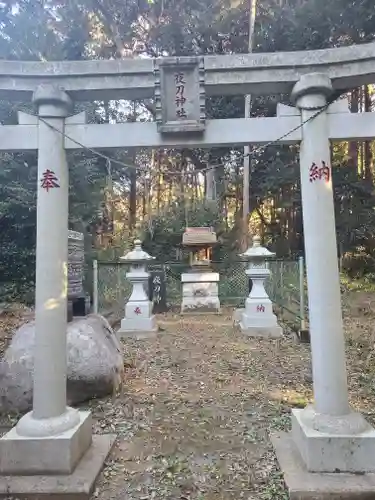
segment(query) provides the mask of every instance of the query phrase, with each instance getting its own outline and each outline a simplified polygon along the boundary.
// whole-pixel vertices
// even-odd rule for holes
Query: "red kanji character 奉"
[[[258,305],[257,308],[257,312],[265,312],[265,307],[262,305]]]
[[[41,180],[40,178],[41,186],[41,187],[47,191],[47,192],[52,188],[59,188],[60,186],[58,182],[58,179],[53,171],[52,171],[48,169],[43,173],[43,176]]]
[[[134,313],[137,315],[140,315],[141,313],[141,311],[139,307],[137,307],[134,309]]]

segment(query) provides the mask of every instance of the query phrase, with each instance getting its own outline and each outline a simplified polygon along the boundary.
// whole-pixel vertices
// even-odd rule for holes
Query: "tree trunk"
[[[209,168],[210,166],[211,165],[207,165],[208,170],[206,171],[205,178],[205,196],[207,201],[211,201],[215,199],[215,188],[214,190],[215,182],[215,172],[213,168]]]
[[[130,174],[130,181],[129,204],[129,232],[133,237],[135,230],[136,226],[137,204],[137,174],[136,169],[131,169]],[[133,165],[135,158],[135,154],[133,157]]]
[[[364,174],[365,179],[369,184],[373,184],[373,167],[372,163],[373,163],[371,143],[370,141],[365,141],[364,146],[363,158]],[[368,84],[364,88],[364,112],[370,112],[372,108],[371,98]]]
[[[358,169],[358,143],[355,141],[350,141],[348,147],[348,153],[351,163],[354,168]],[[350,108],[351,113],[359,113],[359,105],[360,93],[358,88],[351,91]]]

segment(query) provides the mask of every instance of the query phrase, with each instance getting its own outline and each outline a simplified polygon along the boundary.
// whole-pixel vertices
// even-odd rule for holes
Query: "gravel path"
[[[158,320],[164,331],[156,339],[139,341],[124,340],[127,363],[125,389],[118,399],[91,405],[97,420],[97,432],[114,431],[119,434],[119,439],[95,492],[95,497],[103,500],[116,499],[139,500],[158,499],[206,500],[253,499],[288,499],[269,439],[269,429],[288,429],[290,406],[305,406],[311,395],[311,388],[301,383],[308,371],[308,346],[295,345],[291,338],[280,341],[248,339],[232,328],[231,316],[201,316],[180,318],[171,315]]]
[[[312,399],[312,388],[309,382],[310,346],[295,343],[290,334],[280,341],[257,340],[246,337],[232,327],[230,311],[222,316],[181,317],[171,314],[157,317],[162,330],[156,340],[124,340],[125,376],[122,393],[106,399],[89,403],[94,417],[94,432],[99,433],[117,433],[118,439],[98,482],[93,498],[104,500],[272,500],[288,499],[269,438],[269,431],[289,429],[291,407],[303,407]],[[352,406],[362,413],[375,426],[375,294],[358,291],[344,295],[344,313],[347,348],[349,392]],[[15,328],[30,316],[30,311],[22,307],[13,311],[0,314],[0,352],[7,345]],[[0,418],[0,434],[13,426],[19,415]]]

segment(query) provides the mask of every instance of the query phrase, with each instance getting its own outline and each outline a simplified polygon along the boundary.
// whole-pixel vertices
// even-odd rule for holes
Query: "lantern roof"
[[[247,249],[244,253],[240,254],[239,256],[247,260],[256,259],[265,259],[273,257],[276,253],[271,252],[266,248],[261,246],[260,241],[261,243],[261,238],[257,235],[253,237],[253,245]]]
[[[142,249],[142,244],[141,240],[137,239],[134,242],[134,249],[130,251],[119,259],[121,260],[130,263],[135,262],[133,263],[140,262],[145,262],[150,261],[155,259],[155,257],[150,256],[147,252]]]

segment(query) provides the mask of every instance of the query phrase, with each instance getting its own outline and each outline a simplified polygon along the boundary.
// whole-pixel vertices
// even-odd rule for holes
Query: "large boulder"
[[[106,319],[99,315],[91,315],[77,319],[67,325],[67,357],[68,361],[67,392],[68,404],[73,405],[97,397],[101,397],[113,393],[121,384],[124,366],[123,361],[122,349],[112,329]],[[29,410],[32,405],[33,382],[32,378],[34,361],[33,354],[35,339],[35,321],[23,325],[16,331],[0,365],[0,412],[18,411],[23,412]]]

